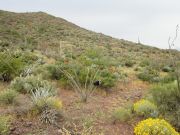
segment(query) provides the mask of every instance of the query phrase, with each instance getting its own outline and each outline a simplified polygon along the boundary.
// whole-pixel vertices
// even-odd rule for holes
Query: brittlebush
[[[134,134],[137,135],[179,135],[179,133],[175,131],[175,130],[169,123],[162,119],[154,119],[151,118],[144,120],[139,123],[138,124],[134,129]]]

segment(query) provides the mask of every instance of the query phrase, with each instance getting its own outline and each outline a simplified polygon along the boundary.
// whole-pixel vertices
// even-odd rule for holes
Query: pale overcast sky
[[[78,25],[87,29],[106,34],[117,38],[124,39],[137,42],[138,36],[142,43],[154,46],[161,48],[168,48],[167,40],[169,36],[173,36],[174,34],[176,25],[180,23],[180,0],[0,0],[0,9],[5,10],[17,12],[30,12],[43,11],[50,14],[63,18]],[[180,33],[179,37],[176,43],[177,47],[180,48]]]

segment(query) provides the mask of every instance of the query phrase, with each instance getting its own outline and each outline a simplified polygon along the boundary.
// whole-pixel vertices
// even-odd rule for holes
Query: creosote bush
[[[142,99],[142,100],[139,101],[134,104],[134,111],[137,115],[147,117],[157,117],[158,115],[158,110],[156,105],[147,100]]]
[[[179,135],[179,133],[175,131],[175,130],[169,123],[162,119],[154,119],[151,118],[144,120],[138,123],[136,127],[134,129],[134,134],[137,135]]]
[[[11,89],[6,89],[8,90],[1,91],[0,94],[0,104],[12,104],[14,102],[15,98],[18,94],[17,92]]]

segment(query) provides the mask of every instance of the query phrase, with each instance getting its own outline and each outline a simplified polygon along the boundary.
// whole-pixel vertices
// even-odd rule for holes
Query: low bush
[[[135,61],[128,59],[130,60],[126,60],[125,62],[125,66],[128,67],[133,67],[133,66],[135,63]]]
[[[41,97],[35,100],[33,100],[33,102],[35,106],[35,107],[38,111],[40,113],[47,107],[49,109],[54,109],[58,111],[60,111],[62,108],[62,102],[56,98],[54,97],[47,97],[43,98],[45,97]]]
[[[115,85],[118,80],[118,76],[117,78],[116,74],[111,73],[109,70],[105,69],[106,70],[102,70],[100,73],[100,75],[99,79],[100,79],[102,83],[101,82],[101,87],[106,88],[110,88],[114,86],[115,86]]]
[[[33,112],[35,112],[35,114],[39,114],[40,116],[40,120],[44,123],[52,124],[56,124],[56,120],[57,121],[59,116],[61,116],[60,114],[62,107],[62,102],[58,99],[57,98],[52,96],[52,94],[46,91],[47,90],[39,90],[35,91],[37,92],[33,92],[32,99],[34,105],[33,106]]]
[[[162,69],[163,72],[171,72],[172,70],[172,68],[168,66],[164,66]]]
[[[0,134],[3,135],[9,135],[10,129],[10,124],[11,118],[7,116],[0,116]]]
[[[158,115],[158,110],[156,105],[147,100],[142,99],[142,100],[139,101],[134,104],[134,111],[137,115],[147,117],[157,117]]]
[[[26,64],[21,60],[23,59],[13,56],[13,54],[9,52],[2,52],[4,53],[0,53],[0,75],[3,81],[9,81],[13,79],[14,77],[19,75],[23,69],[24,68],[24,64]]]
[[[112,115],[113,120],[116,121],[124,122],[129,120],[132,116],[132,113],[130,109],[123,108],[119,108],[115,110]]]
[[[142,81],[155,82],[159,82],[160,80],[159,76],[159,72],[153,69],[149,68],[146,68],[137,75],[139,79],[144,80]]]
[[[175,131],[175,130],[169,123],[162,119],[154,119],[151,118],[144,120],[138,123],[136,127],[134,129],[134,134],[137,135],[179,135],[179,133]]]
[[[45,88],[45,90],[50,91],[53,93],[54,91],[55,93],[55,90],[51,84],[47,81],[46,80],[42,80],[40,77],[31,75],[31,76],[22,77],[18,77],[14,79],[11,83],[11,89],[13,89],[18,92],[26,94],[26,93],[30,93],[36,90],[37,89],[41,88]]]
[[[59,69],[60,67],[58,65],[54,64],[55,65],[49,65],[48,64],[47,69],[49,73],[49,77],[52,79],[59,80],[62,78],[63,74]]]
[[[163,83],[170,83],[174,81],[175,81],[176,78],[175,77],[173,74],[169,74],[163,77],[161,77],[160,82]]]
[[[139,65],[142,67],[145,67],[150,65],[150,60],[146,59],[145,59],[141,61]]]
[[[151,88],[151,93],[153,97],[154,102],[157,104],[159,112],[164,116],[166,120],[167,120],[173,125],[180,131],[180,122],[179,124],[180,118],[180,92],[177,88],[177,86],[176,82],[172,82],[174,83],[166,84],[160,84],[153,86],[152,90]]]
[[[9,89],[7,90],[1,91],[0,94],[0,104],[12,104],[14,102],[15,98],[18,94],[16,91]]]

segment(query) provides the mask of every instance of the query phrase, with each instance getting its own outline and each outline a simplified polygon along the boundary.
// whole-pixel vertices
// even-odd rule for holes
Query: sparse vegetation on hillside
[[[0,113],[4,114],[0,118],[0,134],[50,134],[55,135],[59,134],[68,135],[113,135],[117,134],[128,135],[133,135],[133,131],[137,135],[151,135],[151,131],[155,135],[161,133],[164,135],[174,135],[178,134],[175,130],[180,131],[179,105],[178,74],[179,52],[175,50],[162,50],[157,48],[145,46],[139,43],[135,43],[121,39],[117,39],[98,33],[86,30],[61,18],[57,18],[42,12],[32,13],[13,13],[0,10],[0,107]],[[176,64],[172,64],[170,54],[174,59]],[[12,121],[5,115],[11,115]],[[131,107],[126,104],[131,102]],[[160,121],[159,117],[165,119]],[[135,127],[132,126],[140,123]],[[175,128],[171,127],[172,124]]]

